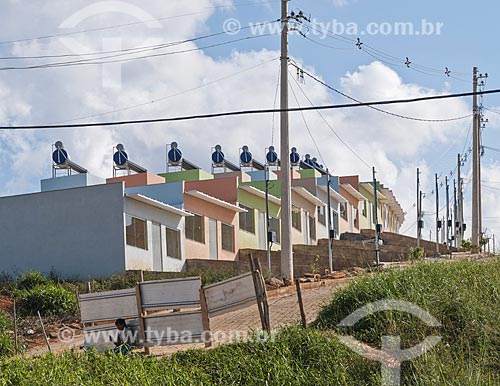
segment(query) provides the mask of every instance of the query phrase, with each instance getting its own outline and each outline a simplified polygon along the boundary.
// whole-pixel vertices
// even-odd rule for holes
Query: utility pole
[[[457,245],[459,248],[462,246],[463,234],[463,201],[462,190],[461,167],[462,162],[460,153],[459,155],[458,153],[457,162],[458,179],[457,183],[458,193],[457,199],[458,203],[458,219],[455,221],[458,221],[458,236]]]
[[[450,227],[450,223],[449,202],[449,187],[448,178],[446,175],[445,179],[446,189],[446,243],[449,252],[451,251],[450,234],[449,236]]]
[[[495,238],[495,234],[492,235],[493,247],[493,254],[496,254]]]
[[[266,161],[265,168],[265,199],[266,203],[265,207],[266,213],[266,231],[267,259],[268,271],[271,272],[271,249],[273,241],[272,235],[270,229],[270,223],[269,200],[269,166]]]
[[[435,176],[435,180],[436,210],[436,252],[438,256],[440,254],[439,241],[439,195],[438,176],[436,172]]]
[[[473,67],[473,93],[474,91],[473,100],[473,149],[472,156],[473,154],[472,166],[472,197],[472,244],[478,246],[479,246],[480,236],[479,211],[479,156],[480,158],[479,149],[479,116],[477,92],[478,88],[478,67]]]
[[[375,231],[375,252],[376,262],[377,268],[380,264],[380,260],[379,241],[379,236],[380,228],[381,228],[378,223],[378,213],[377,206],[378,208],[377,197],[377,188],[376,171],[374,166],[372,169],[373,173],[374,203],[374,209]]]
[[[280,96],[280,137],[281,167],[281,276],[286,277],[293,282],[293,263],[291,214],[292,207],[291,202],[291,180],[289,152],[289,127],[288,104],[288,4],[288,0],[281,0],[281,64],[280,85],[281,89]]]
[[[333,236],[332,221],[331,204],[330,191],[330,176],[328,168],[326,169],[327,175],[327,196],[328,218],[328,241],[329,265],[329,269],[331,274],[333,271],[333,244],[332,246],[334,235]]]
[[[458,211],[457,204],[457,189],[456,182],[457,181],[453,180],[454,187],[453,206],[453,220],[452,224],[453,228],[453,237],[454,243],[453,243],[455,247],[458,247],[457,240],[457,230],[458,224],[457,217],[458,219],[457,212]]]
[[[418,167],[417,169],[417,203],[416,207],[417,211],[417,248],[420,247],[421,231],[420,220],[421,220],[420,195],[420,171]]]

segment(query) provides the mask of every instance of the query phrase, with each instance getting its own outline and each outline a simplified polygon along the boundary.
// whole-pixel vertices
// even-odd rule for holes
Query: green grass
[[[389,271],[362,278],[334,294],[331,302],[324,307],[313,327],[306,329],[291,327],[281,330],[273,340],[244,342],[221,346],[208,351],[196,350],[180,352],[169,358],[157,359],[134,355],[126,357],[91,353],[80,354],[68,353],[58,356],[48,355],[36,358],[13,358],[0,360],[0,385],[214,385],[360,385],[377,386],[381,384],[379,363],[362,358],[340,343],[335,334],[351,334],[371,345],[379,346],[382,335],[401,335],[404,348],[420,342],[429,334],[440,335],[444,338],[434,349],[402,366],[402,385],[419,386],[500,386],[500,261],[490,263],[459,262],[448,264],[420,264],[402,271]],[[397,312],[381,312],[365,318],[349,330],[338,328],[336,324],[363,305],[382,299],[406,300],[419,306],[438,319],[443,326],[439,328],[430,328],[413,316]]]
[[[365,385],[376,384],[378,377],[375,365],[356,357],[333,337],[327,337],[317,331],[288,328],[279,333],[273,341],[257,341],[226,345],[207,351],[195,350],[178,353],[172,357],[160,359],[143,357],[139,355],[125,357],[108,354],[84,354],[68,353],[58,356],[48,355],[28,360],[21,358],[0,362],[0,385],[173,385],[177,386],[188,385],[315,385]]]
[[[459,262],[448,264],[424,263],[402,271],[396,270],[361,279],[335,294],[332,300],[320,313],[315,323],[316,327],[354,335],[358,339],[379,348],[382,335],[398,335],[402,337],[402,345],[406,348],[411,347],[430,335],[442,335],[442,342],[426,355],[404,365],[404,384],[413,385],[500,385],[500,260],[491,263]],[[380,312],[365,318],[349,329],[337,327],[338,323],[354,311],[366,304],[385,299],[405,300],[415,304],[431,314],[443,325],[439,328],[429,327],[415,317],[406,313],[396,312]]]

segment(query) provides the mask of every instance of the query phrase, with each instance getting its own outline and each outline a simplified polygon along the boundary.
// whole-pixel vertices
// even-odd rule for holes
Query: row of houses
[[[115,153],[113,177],[106,179],[92,175],[71,161],[61,145],[53,152],[54,168],[52,178],[41,180],[41,192],[0,198],[0,271],[17,273],[32,269],[46,272],[53,270],[64,277],[103,277],[129,270],[178,271],[185,268],[186,259],[237,260],[240,248],[266,249],[268,240],[266,212],[269,218],[269,230],[273,236],[271,249],[280,250],[280,196],[281,186],[279,161],[265,165],[251,160],[239,166],[213,156],[212,172],[208,172],[180,157],[174,157],[166,173],[154,174],[129,161],[125,151],[119,150]],[[320,166],[300,161],[292,171],[292,244],[316,245],[319,239],[328,238],[328,197],[329,193],[332,224],[337,239],[344,232],[358,232],[362,229],[375,229],[373,182],[360,182],[358,176],[330,176],[330,190],[326,174]],[[377,212],[383,231],[398,232],[404,220],[404,214],[392,191],[380,184],[377,188]],[[57,175],[62,170],[64,175]]]

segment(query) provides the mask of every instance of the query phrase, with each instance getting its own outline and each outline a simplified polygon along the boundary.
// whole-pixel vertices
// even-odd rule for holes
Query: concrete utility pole
[[[269,197],[269,166],[266,162],[265,169],[265,197],[266,203],[265,207],[266,213],[266,237],[267,255],[267,259],[268,271],[271,272],[271,249],[273,240],[271,236],[270,225]]]
[[[480,152],[479,151],[479,114],[477,93],[478,89],[478,67],[473,67],[473,93],[474,91],[473,100],[473,149],[472,153],[473,157],[472,164],[472,224],[471,230],[472,234],[472,244],[479,246],[480,237],[479,210],[479,165]]]
[[[439,245],[439,195],[438,176],[436,172],[435,177],[435,185],[436,205],[436,252],[438,256],[440,254]]]
[[[332,246],[334,235],[333,236],[332,221],[331,204],[330,191],[330,177],[329,170],[328,168],[326,169],[327,175],[327,198],[328,220],[328,244],[329,250],[328,248],[329,258],[329,267],[330,273],[333,272],[333,244]]]
[[[456,182],[457,181],[453,180],[454,187],[453,206],[453,220],[452,224],[453,228],[453,239],[454,243],[453,243],[455,247],[458,247],[457,240],[457,231],[458,223],[457,218],[458,220],[457,211],[458,213],[457,202],[457,187]]]
[[[377,206],[378,208],[377,197],[377,187],[376,172],[375,167],[372,168],[373,174],[374,198],[374,209],[375,231],[375,253],[377,268],[380,264],[380,260],[379,241],[379,235],[380,227],[378,223],[378,213]]]
[[[417,170],[417,203],[416,207],[417,211],[417,247],[420,247],[421,231],[421,210],[420,205],[421,203],[420,198],[421,200],[420,193],[420,171],[418,167]]]
[[[280,85],[281,89],[280,96],[280,106],[281,110],[280,117],[280,121],[281,183],[281,276],[286,277],[293,282],[293,256],[291,232],[292,234],[291,215],[292,206],[291,203],[291,180],[289,150],[289,128],[288,105],[288,4],[288,0],[282,0],[281,5],[281,66]]]
[[[450,225],[449,196],[449,187],[448,178],[446,175],[445,179],[446,189],[446,244],[448,248],[449,252],[451,250],[450,235],[449,233],[450,229]]]
[[[493,254],[496,254],[495,238],[495,234],[492,235],[493,247]]]
[[[458,217],[456,221],[458,222],[458,229],[457,236],[458,234],[457,244],[458,248],[462,246],[463,234],[463,200],[462,191],[461,168],[461,156],[462,155],[458,154],[457,161],[458,161],[457,166],[458,176],[457,174],[458,179],[457,184],[458,194],[457,192]]]

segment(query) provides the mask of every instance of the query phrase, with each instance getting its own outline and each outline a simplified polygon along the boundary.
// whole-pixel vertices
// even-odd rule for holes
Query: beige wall
[[[237,212],[205,201],[195,197],[185,194],[184,197],[184,210],[204,216],[204,242],[202,243],[195,241],[186,238],[186,257],[194,259],[210,259],[209,230],[209,218],[217,220],[217,250],[218,260],[235,260],[239,249],[239,217]],[[222,250],[222,237],[221,224],[233,225],[234,248],[233,252]]]

